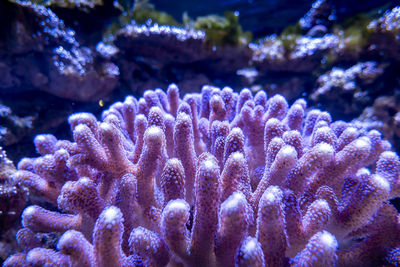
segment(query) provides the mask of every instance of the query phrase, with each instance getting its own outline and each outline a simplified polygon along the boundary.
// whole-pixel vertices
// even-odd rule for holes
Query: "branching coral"
[[[139,100],[129,96],[122,102],[117,102],[104,112],[100,122],[90,113],[80,113],[70,116],[69,121],[75,141],[57,140],[53,135],[40,135],[34,140],[40,157],[22,159],[13,178],[58,207],[55,211],[36,206],[28,206],[22,214],[23,227],[16,236],[23,252],[9,257],[4,266],[285,266],[361,266],[370,266],[386,262],[394,263],[400,242],[398,218],[396,210],[386,202],[400,193],[400,164],[398,156],[390,151],[390,144],[382,139],[379,131],[360,132],[349,123],[341,121],[333,122],[329,113],[318,110],[306,111],[306,102],[300,98],[290,106],[282,96],[276,95],[268,99],[264,92],[259,92],[254,96],[247,88],[238,93],[227,87],[222,89],[204,85],[201,94],[189,94],[180,99],[178,87],[170,85],[167,92],[147,90]],[[61,236],[56,249],[42,248],[35,235],[41,232],[59,232]]]

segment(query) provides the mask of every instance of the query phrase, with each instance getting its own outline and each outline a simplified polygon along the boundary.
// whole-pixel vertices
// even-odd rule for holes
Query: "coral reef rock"
[[[315,38],[306,36],[300,37],[293,36],[288,36],[284,39],[279,39],[275,36],[271,36],[267,37],[258,44],[249,44],[253,52],[253,62],[261,71],[284,71],[298,73],[306,73],[311,71],[320,65],[323,58],[329,51],[336,47],[339,41],[337,36],[331,34],[327,34],[322,37]]]
[[[235,77],[237,80],[236,71],[247,66],[251,56],[251,51],[247,45],[232,45],[228,44],[222,45],[211,45],[206,39],[205,31],[172,26],[155,24],[150,26],[145,25],[129,24],[117,32],[114,37],[113,43],[117,52],[114,56],[116,64],[121,68],[121,80],[133,91],[139,91],[150,84],[143,84],[143,81],[151,82],[156,86],[167,86],[166,81],[172,80],[177,81],[180,86],[183,86],[179,82],[195,81],[194,76],[199,81],[193,86],[185,86],[191,90],[196,90],[212,79],[220,79],[223,77]]]
[[[384,73],[384,66],[375,62],[369,61],[370,62],[359,63],[347,69],[337,68],[335,67],[327,73],[320,76],[317,80],[317,87],[313,92],[310,97],[315,103],[318,103],[330,110],[336,109],[334,106],[342,108],[335,113],[337,117],[344,114],[349,115],[355,115],[360,114],[365,107],[372,104],[373,97],[383,90],[382,85],[377,83]]]
[[[393,96],[382,96],[377,98],[374,102],[372,106],[365,108],[360,116],[355,120],[353,122],[357,128],[366,130],[377,129],[383,133],[384,138],[388,139],[393,145],[393,147],[398,148],[400,147],[400,93],[396,92]]]
[[[25,2],[0,1],[0,21],[3,28],[0,34],[0,88],[3,93],[14,93],[29,90],[41,90],[63,98],[84,101],[95,101],[111,92],[117,85],[119,74],[119,70],[117,66],[104,58],[94,50],[79,44],[75,37],[75,33],[72,29],[65,27],[64,23],[48,8]]]
[[[7,146],[18,142],[24,136],[29,133],[32,129],[32,125],[34,120],[34,116],[20,117],[14,114],[11,109],[7,106],[0,104],[0,146]]]
[[[20,226],[18,223],[22,210],[25,208],[28,194],[28,192],[26,188],[17,184],[13,183],[12,176],[16,171],[16,169],[12,162],[8,159],[6,153],[0,145],[0,234],[1,238],[0,243],[0,263],[4,261],[9,256],[17,251],[18,246],[14,236]]]

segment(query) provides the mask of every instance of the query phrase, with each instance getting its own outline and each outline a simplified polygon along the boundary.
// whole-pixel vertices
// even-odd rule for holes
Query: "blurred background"
[[[398,152],[400,134],[399,91],[398,67],[400,58],[399,21],[399,10],[396,6],[396,1],[380,0],[371,1],[291,0],[278,1],[274,0],[181,1],[75,0],[35,0],[31,1],[1,0],[0,6],[0,144],[15,163],[23,156],[35,155],[32,139],[37,133],[52,133],[61,138],[71,138],[66,120],[69,114],[79,111],[87,111],[99,116],[104,108],[128,95],[140,96],[147,88],[160,88],[165,90],[170,83],[176,83],[183,93],[201,90],[202,85],[229,86],[236,91],[248,86],[254,93],[264,89],[269,95],[282,94],[291,102],[300,97],[305,98],[310,106],[329,111],[335,120],[353,121],[360,128],[378,128]]]

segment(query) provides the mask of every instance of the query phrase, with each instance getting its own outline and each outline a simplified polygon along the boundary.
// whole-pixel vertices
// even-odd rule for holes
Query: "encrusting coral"
[[[371,266],[384,263],[399,264],[397,254],[400,243],[398,213],[387,201],[400,193],[400,163],[398,157],[377,130],[363,132],[343,121],[333,122],[329,113],[318,110],[306,111],[306,102],[300,98],[290,106],[280,94],[268,98],[262,90],[253,96],[247,88],[238,93],[227,87],[221,89],[205,85],[200,93],[188,94],[180,98],[178,88],[172,83],[166,93],[161,90],[147,90],[139,100],[129,96],[122,102],[117,102],[104,112],[100,122],[90,113],[72,114],[69,119],[74,141],[58,140],[52,135],[38,135],[34,141],[40,157],[22,159],[12,178],[59,208],[55,211],[34,205],[27,207],[22,214],[23,227],[16,236],[22,251],[8,258],[3,266],[258,266]],[[61,234],[56,248],[48,248],[41,245],[36,235],[43,232],[56,232]]]

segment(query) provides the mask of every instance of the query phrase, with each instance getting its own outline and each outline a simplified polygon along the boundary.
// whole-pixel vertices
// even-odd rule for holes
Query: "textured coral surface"
[[[159,89],[145,91],[143,97],[138,100],[130,96],[103,112],[101,120],[89,113],[77,113],[68,117],[74,141],[58,140],[54,135],[38,135],[34,141],[39,157],[22,159],[12,179],[48,201],[47,208],[36,205],[27,206],[22,215],[22,228],[16,235],[21,251],[7,259],[4,266],[285,266],[373,266],[385,264],[399,264],[398,248],[400,244],[398,214],[387,201],[400,193],[400,163],[398,157],[377,130],[360,131],[350,123],[339,121],[333,122],[329,113],[318,110],[308,110],[302,98],[289,105],[283,96],[277,95],[268,98],[263,90],[254,95],[247,88],[238,93],[227,87],[221,89],[205,85],[200,93],[180,95],[177,86],[171,83],[166,93]],[[38,238],[45,233],[56,234],[55,246]]]

